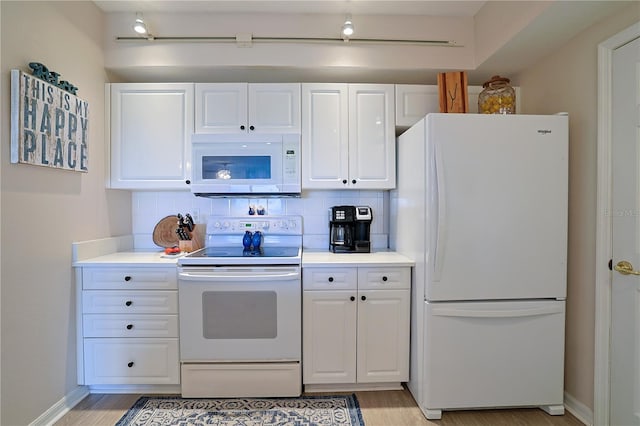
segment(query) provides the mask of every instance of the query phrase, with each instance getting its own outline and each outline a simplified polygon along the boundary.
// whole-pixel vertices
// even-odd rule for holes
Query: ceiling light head
[[[354,27],[350,13],[346,18],[342,27],[342,36],[345,41],[347,41],[351,35],[353,35],[354,31]]]
[[[141,13],[137,13],[135,21],[133,25],[133,29],[137,34],[144,35],[148,33],[148,31],[143,19]]]

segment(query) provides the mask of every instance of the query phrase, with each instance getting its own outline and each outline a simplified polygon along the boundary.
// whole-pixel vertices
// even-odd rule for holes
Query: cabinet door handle
[[[255,128],[252,124],[249,128],[251,131],[255,130]]]
[[[355,296],[351,296],[350,299],[351,301],[355,301]]]
[[[361,300],[364,301],[366,300],[366,296],[362,295],[364,296],[361,296]]]
[[[130,276],[125,276],[124,279],[126,282],[131,281],[132,277]]]
[[[132,301],[130,300],[126,301],[125,304],[126,306],[130,306],[132,305]]]
[[[243,125],[241,125],[240,128],[241,130],[245,130],[245,126]]]
[[[127,364],[129,368],[132,368],[134,366],[134,362],[130,362]]]
[[[328,280],[329,282],[333,282],[334,280],[334,278],[333,277],[329,277]]]
[[[186,182],[185,183],[188,185],[192,184],[190,183],[192,182],[188,179],[184,181]]]
[[[342,182],[343,184],[347,184],[348,181],[345,179],[343,179]]]
[[[356,184],[358,182],[354,179],[350,182],[352,182],[352,184]]]
[[[388,281],[388,277],[387,276],[383,276],[382,279],[383,283],[384,282]]]
[[[133,328],[133,324],[129,324],[126,326],[127,330],[131,330]]]

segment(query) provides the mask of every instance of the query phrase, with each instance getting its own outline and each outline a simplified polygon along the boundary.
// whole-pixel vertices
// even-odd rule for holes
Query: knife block
[[[192,252],[204,247],[204,241],[206,226],[202,225],[194,224],[193,231],[189,232],[187,231],[191,239],[189,240],[179,240],[179,246],[180,250],[184,252]]]

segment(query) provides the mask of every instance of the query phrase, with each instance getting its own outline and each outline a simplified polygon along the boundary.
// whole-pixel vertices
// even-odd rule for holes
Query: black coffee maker
[[[337,253],[347,253],[351,252],[370,253],[370,225],[372,221],[372,212],[370,207],[366,206],[335,206],[330,209],[329,228],[329,247],[332,252]]]

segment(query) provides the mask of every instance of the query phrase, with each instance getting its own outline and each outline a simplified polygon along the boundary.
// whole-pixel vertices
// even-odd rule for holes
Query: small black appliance
[[[370,227],[372,220],[372,211],[370,207],[366,206],[335,206],[330,209],[329,228],[329,247],[332,252],[337,253],[348,253],[352,252],[367,253],[371,252],[370,233]]]

